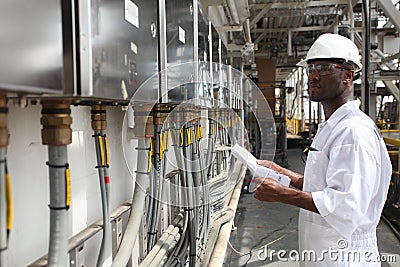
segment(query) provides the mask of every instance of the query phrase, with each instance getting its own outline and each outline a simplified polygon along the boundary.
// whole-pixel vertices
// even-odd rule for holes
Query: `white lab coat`
[[[320,124],[317,133],[311,146],[317,150],[308,153],[304,176],[303,190],[312,193],[313,200],[320,214],[301,209],[299,219],[299,255],[305,254],[299,259],[307,259],[300,265],[305,266],[366,266],[380,266],[380,262],[375,262],[379,257],[376,239],[376,230],[387,194],[392,170],[386,147],[373,121],[358,109],[359,101],[350,101],[335,111],[327,121]],[[316,256],[312,256],[314,251]]]

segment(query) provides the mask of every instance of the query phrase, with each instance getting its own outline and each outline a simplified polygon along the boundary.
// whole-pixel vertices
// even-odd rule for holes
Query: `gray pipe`
[[[48,259],[48,266],[62,267],[63,266],[69,266],[68,261],[68,230],[69,214],[66,208],[66,195],[65,172],[65,168],[61,167],[51,167],[54,166],[66,166],[67,162],[67,146],[48,146],[48,155],[50,191],[50,231]]]
[[[97,158],[99,181],[101,196],[102,211],[103,223],[103,233],[99,255],[97,261],[97,266],[103,266],[104,263],[107,267],[111,264],[112,260],[112,232],[110,220],[110,214],[109,205],[107,197],[106,186],[104,178],[106,174],[106,167],[102,166],[101,149],[100,147],[101,145],[97,136],[98,135],[104,136],[102,132],[96,131],[95,134],[95,146]],[[103,150],[105,153],[105,146],[103,146]]]
[[[139,139],[137,162],[136,184],[135,186],[132,203],[131,210],[128,223],[121,243],[118,251],[113,262],[112,267],[122,267],[126,266],[132,253],[133,248],[135,244],[139,230],[145,204],[146,193],[141,189],[139,185],[145,185],[146,192],[148,189],[148,184],[149,174],[147,169],[148,163],[148,153],[146,143],[146,139]]]
[[[4,147],[0,148],[0,266],[7,266],[7,259],[6,255],[7,243],[7,215],[6,192],[5,169],[5,150],[7,150]]]

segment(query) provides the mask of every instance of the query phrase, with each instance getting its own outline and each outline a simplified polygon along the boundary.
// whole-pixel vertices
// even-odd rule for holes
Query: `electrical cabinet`
[[[157,0],[92,0],[90,1],[62,1],[63,5],[64,47],[65,63],[64,74],[66,78],[66,94],[87,97],[123,100],[130,99],[138,87],[148,78],[157,72],[157,11]],[[74,53],[67,53],[67,51],[74,51]]]
[[[180,102],[198,96],[208,95],[208,88],[203,83],[197,83],[200,81],[209,80],[210,73],[208,68],[203,65],[198,61],[206,62],[211,60],[208,35],[209,29],[209,22],[204,13],[200,3],[196,0],[191,1],[179,0],[172,0],[165,3],[165,9],[167,30],[166,37],[166,57],[169,92],[169,99],[174,102]],[[175,84],[179,84],[178,78],[182,81],[178,88],[174,88]],[[184,67],[180,68],[178,64],[183,64]]]
[[[65,97],[75,97],[120,100],[130,99],[139,86],[148,78],[158,72],[157,59],[158,44],[157,31],[157,0],[93,0],[81,1],[71,0],[65,1],[43,0],[28,1],[16,0],[3,0],[0,4],[0,30],[1,34],[0,49],[1,64],[0,69],[0,89],[19,93],[38,94],[49,93],[61,95]]]
[[[54,94],[62,94],[64,87],[62,80],[63,72],[62,35],[61,12],[61,1],[47,0],[24,1],[20,0],[1,0],[0,5],[0,89],[10,92],[49,93]]]

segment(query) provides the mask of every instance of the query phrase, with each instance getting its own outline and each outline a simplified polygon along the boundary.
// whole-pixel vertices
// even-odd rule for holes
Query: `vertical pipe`
[[[292,32],[290,29],[288,32],[288,48],[287,46],[288,52],[288,56],[292,56]]]
[[[369,8],[369,0],[362,0],[362,10],[364,26],[363,37],[363,47],[362,51],[363,67],[362,73],[363,79],[362,78],[363,90],[361,91],[362,97],[362,110],[369,116],[369,99],[370,95],[369,82],[368,77],[369,79],[369,66],[370,44],[370,31]]]
[[[42,115],[41,119],[42,129],[42,143],[48,146],[48,156],[49,176],[50,202],[49,206],[50,210],[50,230],[48,260],[48,266],[58,266],[56,267],[68,266],[68,236],[70,196],[70,179],[68,162],[67,157],[67,145],[72,142],[72,131],[71,127],[72,122],[70,105],[70,101],[66,100],[42,100]]]
[[[164,103],[168,103],[168,89],[167,76],[168,78],[167,71],[167,41],[166,34],[167,30],[166,19],[166,0],[158,0],[158,39],[159,37],[158,46],[158,53],[159,57],[158,60],[158,64],[159,76],[159,99]]]
[[[159,222],[160,212],[160,206],[163,187],[162,189],[162,182],[163,176],[161,172],[160,149],[160,137],[162,125],[157,124],[154,126],[155,132],[155,153],[153,162],[154,170],[154,179],[153,188],[150,189],[153,194],[150,201],[153,201],[152,208],[152,218],[150,224],[150,228],[148,238],[148,251],[150,251],[156,241],[157,233],[157,227]]]
[[[101,195],[101,201],[103,224],[102,238],[100,250],[97,262],[97,266],[110,266],[112,262],[112,231],[110,219],[109,178],[108,172],[109,162],[108,147],[107,138],[104,132],[107,127],[106,114],[106,110],[105,106],[97,105],[93,105],[91,111],[91,125],[94,132],[95,147],[96,153],[97,163],[96,167],[98,171],[100,191]]]
[[[209,43],[209,54],[210,54],[209,58],[210,58],[209,63],[210,79],[209,86],[209,90],[210,94],[208,98],[213,99],[214,95],[213,92],[214,84],[213,61],[213,43],[212,28],[212,24],[210,20],[209,23],[208,39]],[[212,100],[211,105],[211,106],[215,104],[214,103]]]
[[[7,244],[7,213],[6,194],[6,190],[5,167],[5,148],[1,146],[0,151],[0,266],[7,266],[7,258],[6,254]]]
[[[350,21],[350,40],[354,42],[354,18],[353,5],[352,0],[348,0],[348,17]]]
[[[68,223],[69,219],[68,208],[66,204],[67,193],[66,189],[65,168],[60,166],[67,166],[67,146],[54,146],[48,145],[48,156],[50,190],[50,237],[48,259],[48,266],[56,266],[54,267],[68,266]]]
[[[100,251],[99,256],[97,262],[97,266],[109,266],[111,263],[112,251],[111,253],[112,243],[110,217],[109,204],[107,198],[106,188],[105,181],[105,164],[104,159],[101,154],[103,154],[104,158],[104,149],[101,153],[102,148],[101,147],[103,144],[100,143],[98,137],[103,138],[102,132],[96,131],[95,134],[95,146],[97,157],[97,162],[98,166],[97,166],[99,177],[99,181],[101,196],[102,211],[103,223],[103,234],[102,238]]]
[[[199,28],[198,17],[199,13],[198,6],[198,2],[197,0],[193,0],[192,5],[193,3],[193,29],[194,27],[193,35],[194,41],[193,39],[194,48],[193,46],[194,58],[193,57],[194,65],[194,83],[195,81],[194,88],[194,93],[195,105],[199,105],[198,101],[199,95],[199,90],[201,85],[199,77],[199,57],[198,53],[199,43],[198,38]]]
[[[145,204],[146,193],[145,190],[147,191],[149,177],[148,168],[148,145],[146,145],[146,138],[139,138],[138,147],[137,165],[136,178],[136,182],[134,190],[131,208],[131,211],[126,229],[121,243],[112,265],[113,267],[117,267],[126,266],[132,253],[133,248],[135,244],[138,234]],[[140,186],[144,186],[146,188],[141,188]]]
[[[10,220],[12,219],[7,216],[11,216],[10,211],[11,213],[11,203],[7,203],[6,175],[5,158],[6,160],[6,150],[8,143],[9,133],[7,127],[7,117],[8,109],[6,105],[6,95],[0,95],[0,266],[8,266],[6,253],[8,242],[8,227],[10,227],[11,229],[11,225],[8,226],[8,219]]]
[[[304,129],[305,119],[304,102],[304,92],[303,88],[304,82],[304,72],[303,68],[300,68],[299,71],[301,76],[300,79],[300,101],[301,119],[301,130],[303,133]]]
[[[244,82],[244,77],[241,77],[240,80],[240,97],[239,101],[240,107],[239,105],[240,113],[240,122],[238,127],[240,127],[240,131],[239,144],[242,146],[244,146],[245,131],[244,122],[245,122],[244,117],[244,85],[243,80]],[[242,60],[241,67],[241,73],[244,73],[244,63]]]

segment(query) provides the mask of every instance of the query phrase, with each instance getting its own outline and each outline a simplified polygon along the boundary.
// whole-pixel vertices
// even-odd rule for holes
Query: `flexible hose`
[[[69,266],[68,261],[68,226],[69,216],[68,212],[70,197],[70,189],[67,159],[67,146],[48,146],[48,156],[50,191],[50,234],[48,258],[48,266],[62,267],[63,266]]]
[[[100,188],[102,209],[103,227],[103,233],[99,255],[97,261],[97,266],[110,266],[112,261],[112,232],[110,220],[110,213],[106,190],[105,176],[106,166],[107,164],[106,159],[105,146],[103,137],[103,133],[99,131],[95,131],[94,137],[95,139],[95,146],[97,158],[99,181]]]
[[[170,266],[165,264],[169,259],[169,253],[174,249],[181,238],[181,236],[178,232],[175,237],[171,242],[168,248],[167,249],[167,254],[166,252],[162,259],[158,264],[158,265],[163,266]]]
[[[7,266],[6,250],[7,248],[7,209],[6,188],[6,183],[5,160],[5,150],[6,150],[3,146],[0,150],[0,266]]]
[[[168,238],[174,230],[182,222],[183,218],[183,214],[179,213],[177,217],[174,220],[171,225],[169,225],[155,245],[152,249],[147,255],[145,259],[140,263],[140,266],[149,266],[152,262],[159,252],[160,250],[166,242]]]
[[[139,139],[138,150],[137,162],[136,183],[133,196],[131,211],[128,222],[121,244],[113,262],[112,267],[122,267],[126,266],[132,253],[133,248],[135,244],[139,230],[145,204],[146,193],[141,189],[139,185],[144,186],[147,192],[148,188],[148,182],[149,178],[148,167],[148,148],[146,145],[146,139]]]
[[[234,216],[235,215],[239,200],[242,186],[243,182],[243,178],[245,173],[245,168],[243,168],[241,163],[236,162],[234,168],[233,175],[237,175],[235,181],[239,180],[236,184],[234,189],[230,196],[229,204],[223,215],[214,221],[212,227],[210,231],[210,237],[207,243],[207,247],[205,255],[202,261],[200,266],[222,266],[222,261],[226,250],[226,246],[227,242],[222,242],[221,240],[227,241],[230,233]],[[228,224],[224,226],[225,222]]]
[[[109,150],[108,139],[106,135],[105,135],[102,130],[101,133],[103,135],[104,145],[106,160],[106,168],[104,168],[104,175],[105,187],[106,197],[107,203],[108,213],[111,214],[111,191],[109,170],[110,160]]]
[[[189,219],[188,224],[189,243],[189,247],[190,265],[194,264],[196,259],[197,252],[196,251],[197,247],[196,246],[196,239],[197,235],[196,232],[196,228],[194,204],[194,197],[193,192],[194,188],[192,167],[190,161],[192,158],[192,148],[191,141],[192,133],[191,131],[192,123],[189,121],[184,129],[185,131],[185,141],[183,149],[185,160],[184,158],[185,166],[185,171],[187,175],[187,197],[188,201],[187,210]]]
[[[160,124],[155,126],[156,131],[155,136],[155,146],[154,167],[155,171],[154,172],[154,177],[152,185],[155,187],[150,189],[153,194],[150,199],[152,203],[152,210],[150,210],[152,214],[152,218],[150,222],[148,237],[148,244],[147,248],[149,252],[155,243],[157,235],[157,228],[159,223],[161,198],[162,197],[163,187],[162,181],[163,173],[161,173],[161,169],[160,152],[161,144],[160,146],[161,141],[160,132],[161,128]]]
[[[172,232],[168,235],[167,240],[166,240],[156,256],[155,257],[151,263],[151,266],[158,266],[161,264],[160,263],[170,250],[175,246],[177,242],[180,238],[179,229],[179,227],[175,227]]]
[[[177,161],[178,169],[182,171],[179,176],[179,180],[182,188],[186,189],[182,191],[178,191],[184,193],[179,198],[183,200],[178,203],[182,203],[185,208],[187,204],[187,197],[186,193],[187,184],[187,174],[184,170],[184,165],[182,157],[183,153],[183,148],[180,144],[178,136],[179,136],[180,128],[179,124],[176,124],[174,129],[173,140],[175,156]],[[181,258],[187,250],[188,238],[187,232],[189,217],[189,212],[186,208],[183,224],[183,228],[180,239],[177,244],[175,250],[171,256],[164,265],[167,266],[174,266],[173,262],[176,262],[178,258]]]

